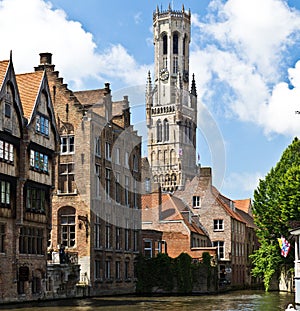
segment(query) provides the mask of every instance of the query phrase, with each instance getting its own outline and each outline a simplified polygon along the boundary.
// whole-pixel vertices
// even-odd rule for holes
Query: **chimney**
[[[43,65],[51,65],[52,63],[52,54],[47,52],[43,53],[38,54],[40,55],[40,64]]]
[[[35,71],[43,71],[45,70],[50,71],[54,71],[55,65],[52,64],[52,54],[48,52],[38,54],[40,55],[40,63],[37,67],[33,67],[35,68]]]

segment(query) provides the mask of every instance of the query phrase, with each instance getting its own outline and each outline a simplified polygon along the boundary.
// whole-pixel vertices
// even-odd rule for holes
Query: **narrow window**
[[[165,33],[163,36],[163,55],[166,55],[168,50],[167,37],[167,36]]]
[[[71,207],[66,207],[61,209],[59,218],[60,228],[61,236],[60,234],[61,244],[67,247],[74,247],[75,245],[75,239],[76,235],[75,228],[76,230],[75,215],[75,209]]]
[[[167,119],[165,119],[164,122],[164,141],[168,141],[169,139],[169,123]]]
[[[97,248],[101,248],[101,220],[100,216],[96,215],[96,217],[94,227],[95,232],[94,233],[94,244],[95,244],[94,246],[97,250]]]
[[[157,142],[162,142],[162,124],[160,120],[158,120],[156,124],[157,138]]]
[[[178,35],[176,32],[173,36],[173,54],[178,54]]]

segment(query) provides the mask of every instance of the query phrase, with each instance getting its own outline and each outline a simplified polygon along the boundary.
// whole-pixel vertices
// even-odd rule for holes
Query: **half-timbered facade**
[[[47,255],[47,245],[48,237],[51,226],[51,200],[54,177],[54,166],[57,147],[59,143],[59,136],[56,128],[56,124],[46,76],[44,72],[19,75],[15,75],[12,60],[10,56],[10,60],[0,62],[0,174],[1,193],[0,214],[1,247],[0,252],[0,287],[1,295],[0,300],[4,301],[23,300],[34,300],[44,296],[45,286]]]

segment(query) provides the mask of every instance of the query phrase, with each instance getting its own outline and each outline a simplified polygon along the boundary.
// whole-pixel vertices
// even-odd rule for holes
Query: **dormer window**
[[[49,122],[48,118],[45,117],[41,115],[37,115],[36,118],[36,132],[37,132],[46,136],[50,135],[49,134]]]

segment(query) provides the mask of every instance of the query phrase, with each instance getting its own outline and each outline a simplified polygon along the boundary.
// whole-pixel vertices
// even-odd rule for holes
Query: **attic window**
[[[193,196],[193,208],[200,208],[201,206],[201,200],[200,196]]]
[[[37,132],[46,136],[50,135],[49,134],[49,120],[45,117],[41,115],[37,115],[36,118],[36,132]]]
[[[10,93],[6,93],[5,98],[5,109],[4,107],[5,111],[4,111],[5,113],[5,117],[10,118],[11,116],[11,95]]]

